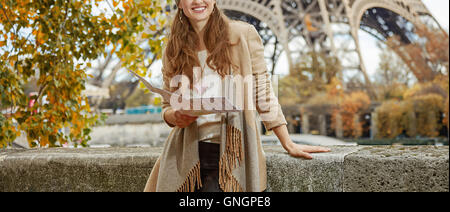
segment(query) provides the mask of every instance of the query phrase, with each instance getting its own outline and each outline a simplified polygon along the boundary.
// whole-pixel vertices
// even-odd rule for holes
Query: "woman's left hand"
[[[315,146],[300,145],[293,142],[290,137],[287,129],[286,125],[280,125],[280,126],[273,128],[274,133],[276,134],[280,141],[284,149],[293,157],[298,157],[308,159],[312,159],[312,157],[309,153],[321,153],[328,152],[332,151],[330,149],[325,147]]]
[[[308,159],[312,159],[313,157],[309,154],[312,153],[322,153],[329,152],[332,150],[330,149],[325,147],[317,146],[313,146],[301,145],[293,143],[287,149],[287,150],[290,156],[291,155],[293,157],[298,157]]]

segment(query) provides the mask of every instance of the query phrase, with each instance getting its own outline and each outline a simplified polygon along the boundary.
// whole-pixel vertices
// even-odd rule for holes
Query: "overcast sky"
[[[423,1],[430,11],[442,26],[444,28],[448,31],[449,27],[449,0],[423,0]]]

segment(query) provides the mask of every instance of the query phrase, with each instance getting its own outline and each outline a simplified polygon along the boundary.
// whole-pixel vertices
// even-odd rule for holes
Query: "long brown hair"
[[[197,49],[199,42],[199,38],[190,22],[181,9],[178,9],[173,21],[168,43],[165,52],[168,61],[171,67],[165,70],[169,78],[183,74],[189,78],[192,86],[193,78],[193,67],[200,67],[200,63],[197,56]],[[215,4],[214,9],[205,27],[204,38],[204,43],[209,53],[206,63],[209,67],[217,72],[222,78],[231,73],[230,72],[232,67],[237,67],[232,62],[230,52],[230,47],[235,44],[231,44],[229,37],[229,24],[230,20]]]

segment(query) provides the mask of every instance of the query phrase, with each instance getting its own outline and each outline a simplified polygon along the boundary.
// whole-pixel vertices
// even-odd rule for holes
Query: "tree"
[[[442,114],[448,113],[448,89],[448,77],[440,76],[431,82],[423,83],[418,83],[408,89],[402,94],[401,98],[386,101],[375,110],[378,115],[378,122],[377,126],[379,134],[377,135],[380,137],[394,138],[404,133],[411,137],[419,136],[436,137],[439,135],[439,131],[443,125],[447,124],[444,118],[442,123],[440,121]]]
[[[408,66],[391,50],[386,46],[379,43],[377,45],[381,52],[379,56],[380,60],[379,66],[375,75],[375,85],[378,89],[378,94],[380,95],[377,100],[388,100],[394,98],[400,98],[408,87],[415,81],[414,76]]]
[[[115,83],[111,85],[109,90],[110,92],[110,98],[105,100],[101,102],[100,108],[117,109],[123,109],[125,108],[127,99],[137,90],[137,86],[139,83],[139,81],[136,81],[132,83],[128,82],[123,82]],[[141,98],[145,98],[142,95]]]
[[[341,107],[341,114],[343,119],[344,127],[344,136],[348,132],[352,136],[358,138],[362,136],[363,130],[363,123],[360,119],[361,115],[365,112],[367,112],[371,105],[371,101],[369,97],[366,92],[361,91],[359,92],[355,92],[350,94],[348,98],[346,98]],[[348,120],[353,120],[348,126],[344,123]],[[348,116],[348,118],[345,117]]]
[[[95,76],[90,82],[103,88],[108,88],[114,84],[114,81],[118,73],[122,68],[126,67],[133,70],[142,75],[147,75],[147,71],[154,62],[162,57],[162,50],[163,44],[166,40],[165,36],[168,28],[167,21],[169,13],[164,8],[165,5],[170,5],[172,1],[170,0],[159,1],[155,0],[142,0],[135,4],[131,0],[130,9],[123,11],[117,11],[120,17],[117,27],[122,26],[121,21],[125,18],[129,20],[129,24],[122,37],[114,46],[113,50],[104,56],[105,61],[96,68]],[[94,101],[94,109],[98,109],[102,102],[103,98],[96,98]],[[126,79],[122,82],[127,82],[131,85],[136,85],[131,89],[134,90],[139,83],[133,83]],[[106,74],[107,67],[113,64],[110,74]],[[121,48],[117,52],[117,46]]]
[[[301,62],[297,63],[291,70],[289,75],[281,79],[279,83],[279,99],[281,104],[285,105],[300,104],[305,103],[312,97],[318,94],[326,91],[326,86],[331,83],[341,69],[340,61],[337,58],[326,55],[322,53],[311,52],[304,55],[300,60]]]
[[[338,115],[340,119],[344,136],[357,138],[362,136],[363,128],[363,123],[358,120],[361,114],[369,109],[371,104],[370,98],[364,90],[364,89],[357,91],[345,91],[342,84],[337,78],[333,78],[330,83],[325,86],[325,92],[317,94],[307,101],[308,109],[311,112],[315,110],[320,113],[324,113],[325,112],[331,115],[331,129],[336,130],[338,123]]]
[[[149,105],[153,103],[152,100],[153,94],[151,93],[146,92],[146,90],[139,88],[138,88],[134,90],[134,91],[125,101],[127,107],[137,107],[145,105]]]
[[[370,98],[363,90],[358,92],[354,92],[344,95],[338,106],[333,110],[332,117],[332,128],[336,130],[337,124],[337,116],[340,115],[342,123],[342,128],[345,137],[349,137],[358,138],[362,136],[363,128],[363,123],[359,119],[361,114],[369,109],[371,102]]]
[[[166,19],[166,14],[162,6],[166,1],[148,0],[142,0],[135,3],[133,0],[112,0],[112,5],[106,0],[89,1],[85,0],[41,0],[37,1],[15,0],[0,0],[0,110],[0,148],[4,147],[13,142],[22,130],[26,133],[30,146],[53,147],[69,143],[86,146],[89,139],[90,127],[96,123],[98,116],[91,113],[87,98],[81,95],[87,78],[86,69],[91,68],[90,61],[96,59],[107,49],[110,55],[115,54],[120,60],[121,66],[134,70],[142,74],[146,73],[143,50],[137,43],[137,39],[144,39],[153,53],[158,54],[162,50],[163,35],[155,36],[153,34],[165,25]],[[24,91],[24,87],[35,75],[37,80],[38,94],[30,98]],[[108,15],[103,11],[93,16],[94,8],[101,4],[108,5],[114,15]],[[69,128],[71,133],[65,134],[60,130],[65,127]],[[31,107],[27,106],[31,99],[37,102]]]

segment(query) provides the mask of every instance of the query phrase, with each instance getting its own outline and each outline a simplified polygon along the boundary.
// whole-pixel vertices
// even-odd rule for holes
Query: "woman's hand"
[[[310,153],[322,153],[329,152],[332,150],[331,149],[324,147],[316,146],[298,145],[300,144],[291,143],[286,149],[291,156],[294,157],[298,157],[308,159],[312,159],[312,155],[311,157]]]
[[[312,156],[308,153],[321,153],[328,152],[332,151],[330,149],[325,147],[313,146],[299,145],[294,143],[291,139],[288,132],[286,125],[280,125],[282,126],[275,127],[273,130],[276,135],[280,141],[284,149],[293,157],[299,157],[307,159],[312,159]]]
[[[192,124],[193,122],[197,120],[198,117],[193,117],[188,115],[182,114],[182,112],[175,110],[168,110],[164,115],[166,120],[171,124],[176,126],[180,128],[185,128]]]

